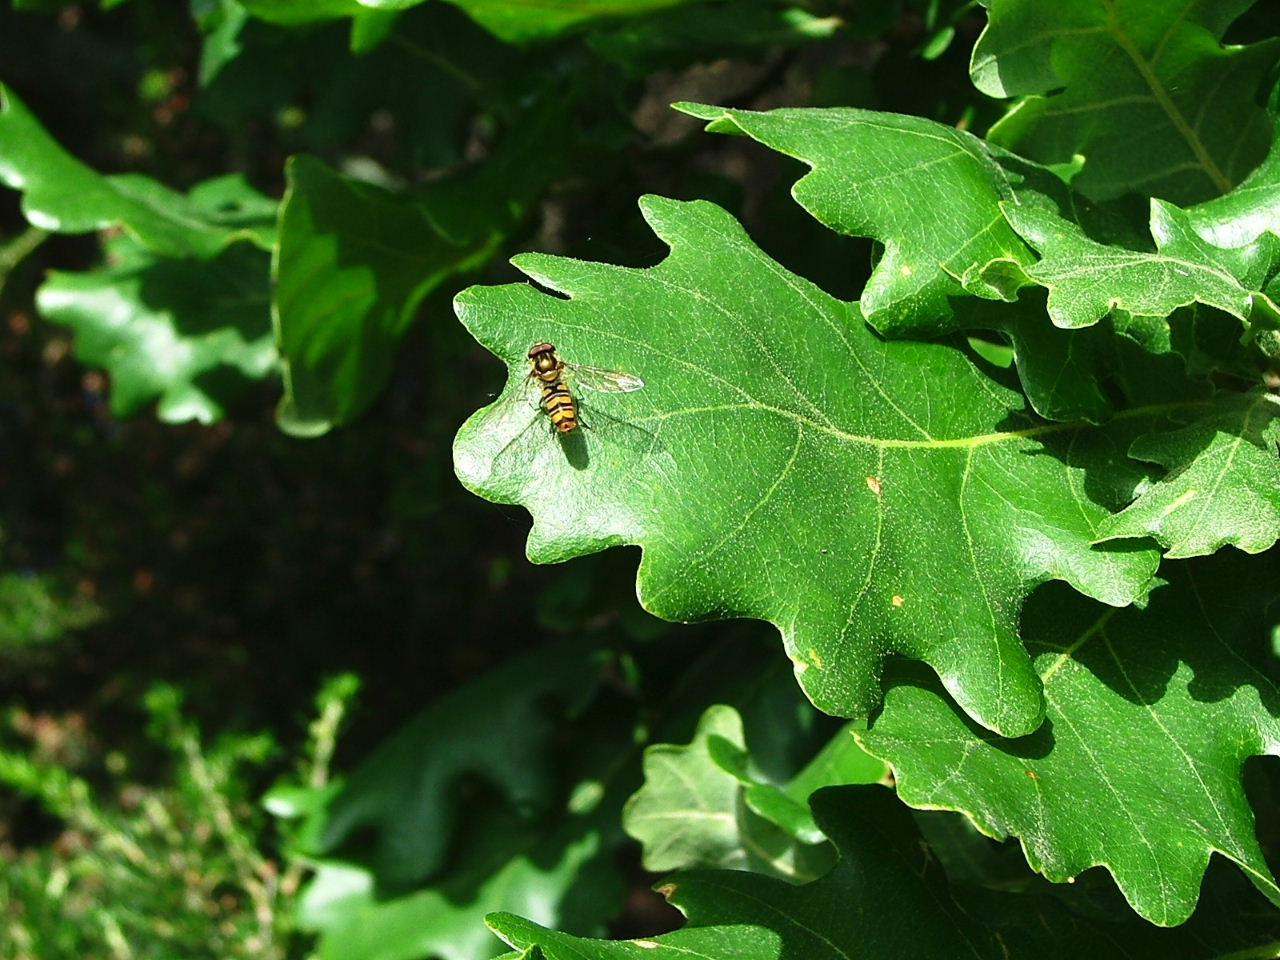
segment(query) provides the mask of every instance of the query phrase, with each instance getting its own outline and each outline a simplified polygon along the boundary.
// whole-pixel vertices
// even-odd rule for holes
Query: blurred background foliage
[[[143,174],[178,192],[231,172],[274,201],[286,193],[287,158],[305,152],[323,164],[308,202],[348,188],[367,198],[424,198],[456,251],[407,289],[398,345],[345,408],[316,415],[344,426],[301,440],[276,426],[283,381],[275,374],[210,386],[221,406],[211,422],[161,422],[148,400],[122,412],[110,352],[86,358],[87,330],[34,302],[47,271],[120,271],[137,254],[118,230],[69,236],[26,223],[17,190],[0,190],[0,674],[5,696],[0,728],[0,952],[9,957],[490,956],[499,946],[478,921],[516,883],[558,909],[537,918],[576,933],[653,932],[676,924],[617,826],[622,802],[640,783],[640,750],[647,741],[690,742],[707,705],[728,702],[742,714],[754,757],[785,779],[837,728],[806,706],[766,625],[731,623],[679,628],[653,620],[634,601],[634,551],[618,550],[551,569],[523,561],[526,516],[470,497],[454,481],[448,450],[458,423],[499,388],[503,371],[460,330],[449,301],[465,284],[516,279],[507,257],[526,248],[630,265],[652,264],[663,252],[635,212],[640,194],[712,198],[735,213],[769,254],[839,297],[855,296],[874,251],[823,229],[788,198],[789,161],[731,138],[709,137],[667,105],[682,98],[745,107],[840,104],[914,113],[965,127],[985,127],[995,110],[960,79],[984,16],[972,2],[763,1],[638,5],[634,17],[533,24],[438,1],[389,15],[343,3],[5,0],[0,6],[0,76],[68,153],[98,172]],[[474,735],[473,763],[443,757],[439,729],[461,724]],[[393,855],[401,838],[430,835],[410,866]],[[283,383],[300,409],[309,403],[299,366]],[[210,289],[178,278],[171,284],[198,308]],[[494,703],[517,704],[505,727],[492,718]],[[558,674],[547,666],[564,649],[579,651]],[[540,743],[511,740],[512,729],[538,730]]]

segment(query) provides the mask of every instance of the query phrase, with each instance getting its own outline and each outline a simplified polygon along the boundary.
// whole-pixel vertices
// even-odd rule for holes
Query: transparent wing
[[[623,393],[638,390],[645,386],[642,379],[632,374],[565,362],[564,366],[570,375],[572,385],[597,392],[614,393]]]
[[[527,404],[535,409],[541,409],[541,383],[530,373],[525,376],[520,386],[512,395],[513,402]]]
[[[541,406],[538,382],[532,377],[527,377],[498,408],[498,416],[495,422],[503,432],[510,432],[510,438],[495,452],[491,466],[491,474],[503,475],[512,471],[513,465],[528,460],[530,444],[535,443],[539,432],[534,427],[544,426],[550,429],[550,422]]]

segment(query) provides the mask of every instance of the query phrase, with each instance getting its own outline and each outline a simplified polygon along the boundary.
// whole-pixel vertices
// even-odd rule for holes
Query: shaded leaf
[[[84,233],[118,225],[155,254],[177,257],[211,257],[239,239],[269,251],[274,241],[276,203],[256,192],[240,175],[223,176],[196,186],[188,196],[171,190],[152,178],[136,174],[100,175],[74,158],[52,139],[9,87],[0,83],[0,182],[24,193],[22,209],[30,223],[58,233]]]
[[[993,941],[952,903],[936,863],[929,863],[906,814],[885,788],[827,789],[813,798],[821,828],[834,838],[842,856],[830,873],[809,885],[794,887],[775,879],[738,871],[693,871],[676,876],[659,888],[689,919],[685,928],[646,940],[616,942],[586,941],[538,928],[536,924],[504,914],[488,918],[489,926],[516,949],[538,944],[547,960],[574,958],[631,958],[654,954],[661,948],[688,956],[728,960],[737,957],[777,960],[821,960],[859,956],[967,957],[988,955]],[[858,824],[876,824],[876,829],[857,829]],[[857,805],[859,814],[849,817],[849,807]]]
[[[901,805],[882,787],[827,788],[814,796],[813,807],[820,826],[835,840],[842,858],[824,878],[798,888],[770,878],[739,872],[696,871],[678,875],[658,888],[688,917],[688,924],[675,932],[625,941],[590,940],[554,932],[506,913],[487,918],[491,927],[521,955],[551,960],[630,960],[667,953],[713,960],[850,960],[968,958],[979,960],[1075,960],[1086,955],[1131,960],[1154,956],[1203,960],[1221,956],[1227,944],[1267,951],[1274,920],[1270,914],[1245,911],[1242,897],[1215,904],[1187,930],[1160,930],[1136,918],[1113,920],[1089,908],[1081,910],[1042,892],[993,892],[953,883],[949,884]]]
[[[1044,683],[1048,710],[1044,726],[1019,741],[996,738],[968,721],[921,670],[907,670],[886,692],[884,709],[860,739],[866,748],[893,765],[901,798],[916,807],[962,811],[990,837],[1018,836],[1032,866],[1052,880],[1064,881],[1097,864],[1105,865],[1134,909],[1154,924],[1179,924],[1192,913],[1211,852],[1217,852],[1240,865],[1261,891],[1278,903],[1280,894],[1255,838],[1253,817],[1240,780],[1242,763],[1251,755],[1280,753],[1280,695],[1259,667],[1272,625],[1263,609],[1280,591],[1274,567],[1225,553],[1203,561],[1168,565],[1169,583],[1154,591],[1147,609],[1106,609],[1054,586],[1043,589],[1026,606],[1023,632]]]
[[[1183,358],[1173,354],[1168,342],[1150,343],[1119,335],[1119,328],[1109,320],[1089,328],[1068,331],[1047,321],[1044,290],[1024,289],[1015,304],[972,300],[957,305],[957,318],[970,330],[994,330],[1009,342],[1020,385],[1033,409],[1043,418],[1061,421],[1083,420],[1100,425],[1115,416],[1118,406],[1184,401],[1208,393],[1208,388],[1186,380]],[[1157,371],[1159,379],[1152,383],[1147,370]]]
[[[370,755],[312,817],[299,836],[305,853],[313,857],[342,851],[346,844],[376,837],[369,862],[380,883],[394,887],[412,884],[441,870],[460,812],[456,789],[459,780],[474,775],[489,783],[514,809],[532,812],[546,808],[555,794],[556,775],[552,761],[553,701],[571,709],[591,697],[600,670],[581,643],[565,643],[512,661],[431,705]]]
[[[621,6],[614,0],[544,0],[533,5],[526,0],[448,0],[500,39],[510,43],[521,43],[551,39],[576,28],[597,21],[638,16],[696,0],[632,0]],[[403,11],[422,4],[427,0],[239,0],[253,15],[279,24],[297,24],[343,16],[354,16],[375,11]]]
[[[550,39],[579,27],[595,22],[634,17],[700,0],[631,0],[621,5],[615,0],[555,0],[533,4],[523,0],[449,0],[503,41],[518,43]],[[409,7],[420,0],[366,0],[372,5],[397,8]]]
[[[280,245],[275,263],[277,335],[285,362],[285,395],[277,415],[282,429],[297,435],[313,436],[354,418],[374,400],[388,377],[399,341],[408,328],[423,297],[454,270],[487,256],[491,237],[454,240],[431,220],[427,204],[408,202],[379,187],[336,174],[315,158],[296,156],[287,166],[289,185],[282,205]]]
[[[1264,232],[1280,235],[1280,120],[1278,118],[1268,156],[1245,180],[1226,195],[1209,200],[1188,209],[1186,213],[1191,224],[1204,239],[1219,247],[1238,248],[1255,243]]]
[[[357,15],[363,6],[355,0],[236,0],[250,15],[275,24],[290,26]]]
[[[1072,185],[1093,199],[1109,199],[1131,191],[1186,204],[1228,192],[1264,157],[1271,125],[1254,97],[1280,51],[1280,40],[1270,40],[1243,47],[1222,45],[1222,33],[1253,0],[1204,0],[1182,5],[1123,0],[1064,0],[1047,5],[1036,0],[990,0],[989,23],[973,52],[972,78],[981,91],[995,97],[1026,96],[987,134],[989,139],[1045,164],[1063,164],[1082,154],[1086,161]]]
[[[819,17],[799,7],[780,6],[772,0],[736,0],[714,3],[704,1],[688,3],[645,17],[628,20],[614,27],[601,26],[588,35],[588,44],[600,55],[625,65],[630,71],[643,75],[662,69],[677,69],[693,62],[704,62],[731,56],[758,58],[766,51],[782,46],[795,46],[830,37],[845,25],[838,17]]]
[[[732,707],[717,704],[706,711],[691,744],[656,744],[645,749],[645,785],[629,799],[623,812],[623,827],[644,846],[643,864],[654,872],[697,867],[751,870],[795,882],[811,880],[825,871],[834,860],[808,810],[808,795],[824,785],[877,781],[883,774],[883,766],[858,748],[846,728],[836,735],[817,761],[786,784],[773,784],[754,770],[751,755],[747,752],[741,717]]]
[[[750,616],[778,624],[806,695],[822,710],[844,716],[864,715],[878,700],[876,677],[883,658],[894,651],[929,662],[980,723],[1008,732],[1029,733],[1040,721],[1039,689],[1015,630],[1021,596],[1044,579],[1061,578],[1106,603],[1125,604],[1141,596],[1156,564],[1153,550],[1100,551],[1089,546],[1103,517],[1127,503],[1138,478],[1122,455],[1141,413],[1101,432],[1043,423],[1025,412],[1022,397],[982,375],[961,351],[951,345],[881,341],[862,324],[855,306],[835,300],[765,257],[726,213],[704,201],[686,204],[649,197],[641,205],[647,219],[673,252],[655,268],[629,269],[529,254],[515,259],[518,267],[567,299],[545,295],[526,285],[470,289],[457,296],[458,314],[475,337],[510,365],[510,379],[502,398],[467,421],[455,442],[455,467],[465,486],[492,500],[524,504],[535,517],[527,551],[534,561],[552,562],[624,542],[643,546],[638,588],[646,608],[669,619]],[[585,397],[603,428],[553,437],[525,397],[528,346],[543,339],[557,343],[565,360],[639,374],[648,386],[634,393]]]
[[[299,152],[340,159],[343,172],[367,171],[367,178],[384,185],[398,171],[411,175],[415,181],[434,180],[475,160],[475,149],[493,139],[485,121],[485,136],[475,140],[477,115],[507,117],[517,124],[538,117],[524,98],[537,84],[532,59],[494,39],[447,3],[428,3],[395,21],[392,42],[378,42],[394,12],[368,10],[352,21],[323,23],[309,29],[291,29],[251,19],[235,34],[235,58],[228,60],[195,101],[200,115],[229,130],[277,128],[283,118],[289,118],[288,141]],[[350,151],[370,133],[371,117],[397,132],[378,150],[379,162]],[[376,56],[356,55],[370,45],[377,45]],[[544,177],[556,171],[537,170]],[[521,97],[519,108],[511,99]]]
[[[1252,554],[1269,549],[1280,536],[1280,398],[1270,393],[1256,392],[1248,394],[1225,394],[1210,409],[1181,429],[1139,436],[1129,450],[1130,456],[1164,466],[1170,472],[1143,492],[1132,504],[1106,520],[1100,527],[1101,538],[1152,537],[1165,547],[1168,558],[1182,558],[1209,554],[1228,544]]]
[[[751,857],[738,822],[739,783],[736,778],[717,767],[708,752],[708,741],[711,736],[725,738],[740,748],[743,742],[741,718],[731,707],[712,707],[704,714],[693,742],[687,745],[657,744],[645,749],[645,786],[630,798],[624,811],[624,829],[644,846],[643,862],[647,870],[658,871],[694,866],[746,869]],[[778,873],[767,868],[761,872]],[[760,865],[773,861],[771,856]]]
[[[174,423],[194,419],[206,423],[220,419],[250,380],[261,379],[276,369],[277,355],[270,330],[268,256],[245,242],[233,245],[205,261],[157,257],[125,235],[109,241],[108,250],[119,262],[101,270],[84,273],[51,272],[37,294],[37,306],[43,317],[74,329],[76,357],[88,365],[105,367],[111,376],[111,409],[118,417],[136,414],[148,403],[158,400],[157,417]]]
[[[486,262],[531,206],[552,176],[563,174],[542,138],[558,136],[567,104],[545,100],[527,110],[522,122],[478,169],[401,194],[338,174],[313,157],[292,157],[287,168],[289,184],[281,209],[279,249],[275,261],[277,336],[285,363],[285,394],[277,414],[281,428],[294,435],[313,436],[358,417],[379,394],[391,370],[398,346],[424,297],[447,278]]]
[[[389,894],[378,891],[374,876],[367,868],[335,861],[322,862],[299,902],[298,920],[302,928],[321,932],[319,960],[417,960],[425,956],[454,960],[484,960],[500,952],[501,947],[481,921],[494,910],[516,910],[542,918],[542,922],[572,925],[573,914],[590,908],[606,917],[615,912],[623,889],[613,870],[612,846],[603,843],[600,823],[576,824],[547,836],[541,826],[514,831],[492,816],[486,826],[494,835],[486,850],[470,849],[462,852],[468,863],[483,866],[482,876],[472,878],[464,871],[421,888]],[[617,805],[609,807],[609,815],[616,817]]]
[[[299,922],[320,934],[319,955],[324,960],[414,960],[426,956],[457,960],[482,960],[500,951],[481,919],[492,910],[520,910],[579,933],[600,933],[619,908],[624,891],[617,869],[618,820],[638,755],[632,706],[600,692],[601,658],[593,646],[571,639],[508,662],[436,702],[395,733],[340,786],[317,790],[276,789],[269,800],[274,813],[308,818],[293,835],[302,847],[294,853],[319,870],[300,896]]]

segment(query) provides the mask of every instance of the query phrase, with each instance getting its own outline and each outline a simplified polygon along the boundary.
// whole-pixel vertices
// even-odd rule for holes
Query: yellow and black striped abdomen
[[[575,400],[563,380],[557,379],[553,382],[544,382],[541,391],[541,401],[555,429],[561,432],[569,432],[577,426],[578,422]]]

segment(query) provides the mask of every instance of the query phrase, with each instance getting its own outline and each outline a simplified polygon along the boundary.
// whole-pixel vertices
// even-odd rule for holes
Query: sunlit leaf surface
[[[966,721],[930,679],[909,671],[893,682],[882,712],[861,739],[867,748],[893,765],[902,799],[920,808],[962,810],[989,836],[1018,836],[1033,867],[1054,880],[1063,881],[1098,863],[1106,866],[1135,910],[1152,922],[1168,925],[1184,922],[1194,907],[1211,852],[1234,860],[1267,896],[1280,903],[1280,891],[1264,860],[1241,779],[1241,766],[1250,756],[1280,753],[1280,693],[1266,674],[1272,620],[1264,611],[1280,592],[1274,557],[1266,564],[1226,552],[1199,562],[1166,564],[1168,583],[1154,591],[1148,609],[1110,610],[1056,587],[1046,587],[1030,600],[1024,618],[1024,634],[1044,684],[1048,709],[1045,724],[1030,737],[1004,741]]]
[[[468,420],[455,443],[455,467],[466,486],[493,500],[524,504],[534,516],[528,554],[545,563],[625,542],[644,547],[638,587],[648,609],[672,620],[751,615],[778,624],[802,685],[818,707],[840,715],[861,716],[878,702],[877,673],[885,656],[896,651],[930,663],[959,701],[985,726],[1013,734],[1031,732],[1041,719],[1040,689],[1015,630],[1020,600],[1036,584],[1055,577],[1106,603],[1126,604],[1142,596],[1155,566],[1156,552],[1137,544],[1120,551],[1091,547],[1101,520],[1130,501],[1140,473],[1123,455],[1133,431],[1155,414],[1135,411],[1104,431],[1042,422],[1026,411],[1024,398],[981,373],[954,345],[881,341],[862,323],[855,305],[839,302],[762,255],[732,219],[711,204],[645,199],[644,214],[673,252],[655,268],[629,269],[529,254],[516,264],[561,298],[525,285],[469,289],[457,297],[458,312],[474,336],[511,366],[503,397]],[[556,343],[565,360],[640,375],[647,385],[633,394],[582,394],[582,415],[593,427],[553,437],[545,417],[527,398],[525,351],[542,339]]]

